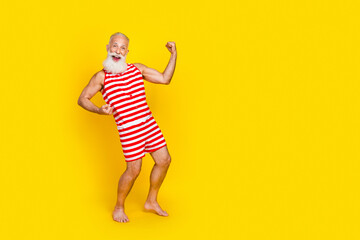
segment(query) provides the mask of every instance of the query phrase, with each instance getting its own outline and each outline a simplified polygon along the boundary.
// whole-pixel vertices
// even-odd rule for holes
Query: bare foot
[[[115,207],[114,211],[113,212],[113,220],[119,222],[124,222],[122,223],[129,222],[129,220],[126,214],[125,213],[123,208],[121,208]]]
[[[153,202],[147,201],[146,202],[144,206],[145,210],[151,212],[155,213],[161,216],[168,216],[168,213],[166,211],[162,210],[158,203],[157,202]]]

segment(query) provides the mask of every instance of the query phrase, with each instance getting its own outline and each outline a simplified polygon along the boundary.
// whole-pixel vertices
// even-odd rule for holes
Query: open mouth
[[[112,56],[112,59],[116,62],[120,60],[121,58],[116,56]]]

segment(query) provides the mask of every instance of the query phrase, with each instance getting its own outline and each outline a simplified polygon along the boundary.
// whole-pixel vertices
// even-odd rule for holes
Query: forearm
[[[99,107],[98,107],[94,104],[88,99],[88,98],[82,97],[78,99],[78,104],[85,109],[89,111],[94,113],[98,113],[99,115]]]
[[[177,55],[176,51],[175,53],[171,54],[171,56],[168,64],[166,68],[163,73],[164,80],[166,84],[169,84],[171,80],[175,70]]]

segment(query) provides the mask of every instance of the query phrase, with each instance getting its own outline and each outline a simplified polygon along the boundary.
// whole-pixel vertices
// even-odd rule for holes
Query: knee
[[[172,156],[168,155],[167,156],[161,159],[157,164],[164,167],[169,167],[169,166],[171,162],[171,157]]]
[[[134,166],[132,167],[131,167],[126,170],[128,174],[132,179],[136,179],[139,175],[141,170],[141,166]]]

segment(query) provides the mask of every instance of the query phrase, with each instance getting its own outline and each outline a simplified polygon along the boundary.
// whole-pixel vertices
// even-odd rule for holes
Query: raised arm
[[[91,112],[97,113],[99,114],[108,115],[112,114],[113,110],[114,109],[107,104],[99,108],[89,100],[102,88],[104,79],[105,78],[105,74],[103,71],[99,71],[91,78],[88,84],[83,90],[78,100],[78,104],[85,109]]]
[[[170,59],[166,68],[163,73],[160,73],[160,72],[156,70],[139,63],[134,63],[135,66],[138,67],[142,74],[145,80],[146,80],[153,83],[164,84],[168,84],[170,83],[175,70],[177,55],[176,47],[175,42],[167,42],[166,46],[170,52],[171,54]]]

